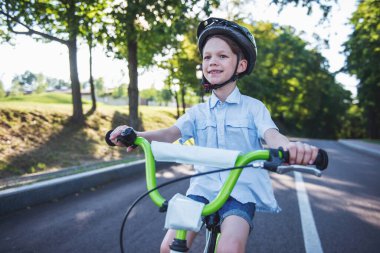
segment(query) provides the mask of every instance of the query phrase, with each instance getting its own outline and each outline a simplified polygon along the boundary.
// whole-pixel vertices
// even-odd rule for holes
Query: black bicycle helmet
[[[206,90],[219,88],[232,81],[234,81],[243,76],[250,74],[253,70],[256,62],[257,50],[255,40],[253,36],[248,29],[233,22],[224,19],[211,17],[206,20],[202,21],[199,25],[197,30],[198,44],[198,48],[200,53],[202,57],[203,49],[208,37],[215,35],[221,35],[226,36],[230,38],[238,44],[242,50],[244,57],[248,62],[247,69],[243,72],[239,74],[235,74],[228,80],[224,83],[210,86],[208,81],[203,77],[203,82],[202,82],[205,86]]]

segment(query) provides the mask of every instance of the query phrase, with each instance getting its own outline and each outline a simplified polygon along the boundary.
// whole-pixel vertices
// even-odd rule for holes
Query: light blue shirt
[[[225,102],[220,101],[213,92],[207,102],[199,104],[189,109],[184,115],[179,118],[175,124],[179,129],[181,133],[181,137],[180,142],[183,143],[190,138],[194,138],[195,144],[199,146],[232,150],[237,150],[245,153],[256,150],[262,149],[261,139],[263,139],[265,131],[271,128],[278,129],[270,117],[270,113],[262,102],[256,99],[241,94],[236,86],[233,92],[229,95]],[[251,202],[256,203],[256,211],[278,212],[280,209],[274,196],[270,178],[267,171],[262,169],[245,168],[243,171],[231,195],[231,196],[243,203]],[[228,176],[229,172],[216,173],[194,178],[191,179],[189,188],[186,194],[191,194],[203,196],[210,201],[215,198]],[[201,166],[195,166],[195,170],[199,172],[214,169]]]

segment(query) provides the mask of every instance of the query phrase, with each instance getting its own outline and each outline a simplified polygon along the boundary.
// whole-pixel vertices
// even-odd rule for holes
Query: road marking
[[[316,227],[312,212],[310,205],[309,200],[303,179],[302,174],[298,172],[294,172],[295,178],[295,183],[296,187],[300,213],[301,217],[302,228],[305,247],[306,253],[323,253],[323,251],[318,233]]]

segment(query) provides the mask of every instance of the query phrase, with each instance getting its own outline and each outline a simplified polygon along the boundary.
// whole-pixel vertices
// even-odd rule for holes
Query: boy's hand
[[[318,148],[305,143],[297,142],[289,142],[286,148],[289,152],[289,163],[292,164],[309,165],[313,164],[317,156],[318,152]]]
[[[129,128],[129,126],[125,125],[121,125],[123,126],[119,126],[113,130],[113,131],[110,135],[110,140],[116,145],[121,147],[125,147],[125,145],[120,142],[117,141],[117,137],[121,134],[121,132],[127,128]],[[127,152],[130,152],[134,150],[135,148],[131,146],[129,147],[127,147]]]

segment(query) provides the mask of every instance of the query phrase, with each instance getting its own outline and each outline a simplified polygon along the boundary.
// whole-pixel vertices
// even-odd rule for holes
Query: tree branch
[[[10,15],[2,10],[0,10],[0,14],[1,14],[7,17],[7,21],[8,29],[13,33],[21,35],[25,35],[32,36],[33,34],[38,35],[47,39],[58,42],[63,44],[68,45],[69,40],[64,40],[48,34],[38,31],[35,30],[31,28],[27,25],[23,23],[16,18]],[[28,30],[23,32],[21,31],[15,31],[12,27],[9,22],[9,20],[13,21],[27,29]]]

